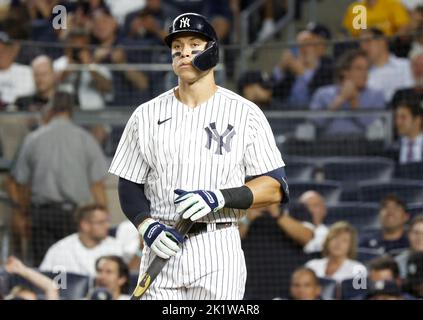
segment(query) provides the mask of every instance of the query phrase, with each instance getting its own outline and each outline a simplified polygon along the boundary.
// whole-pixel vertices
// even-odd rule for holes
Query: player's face
[[[419,222],[419,223],[414,224],[413,228],[409,231],[409,239],[412,250],[417,251],[423,251],[423,222]]]
[[[393,230],[397,230],[398,228],[402,228],[407,221],[408,220],[408,216],[402,207],[394,201],[388,201],[383,207],[380,211],[380,218],[381,224],[384,230],[388,231]]]
[[[120,288],[125,283],[125,279],[119,277],[119,271],[117,263],[113,261],[105,259],[101,259],[98,264],[96,271],[96,284],[97,286],[105,288],[113,294],[117,292],[120,293]]]
[[[196,80],[200,77],[203,72],[199,71],[192,65],[192,61],[195,56],[203,51],[207,45],[207,41],[197,36],[188,35],[186,36],[182,36],[175,38],[172,42],[171,53],[172,51],[172,63],[173,69],[176,75],[181,79],[185,81],[192,82]]]
[[[348,232],[341,232],[330,240],[328,246],[329,255],[332,257],[341,258],[346,258],[348,255],[349,250],[350,252],[351,241],[352,243],[351,234]]]
[[[290,287],[290,294],[293,299],[298,300],[314,300],[318,298],[320,294],[321,289],[314,281],[313,277],[307,272],[297,272],[293,274]]]

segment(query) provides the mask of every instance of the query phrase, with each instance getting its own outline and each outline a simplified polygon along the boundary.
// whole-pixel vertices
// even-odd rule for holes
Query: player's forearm
[[[279,182],[272,178],[267,176],[261,176],[250,181],[246,183],[246,186],[252,191],[253,195],[253,202],[250,208],[259,208],[269,206],[273,204],[276,204],[281,202],[283,195],[281,191],[281,187]]]
[[[127,180],[123,178],[119,178],[118,187],[119,198],[121,207],[123,212],[128,219],[138,229],[142,222],[151,217],[150,212],[150,203],[145,195],[144,190],[144,185],[135,183],[131,181]]]

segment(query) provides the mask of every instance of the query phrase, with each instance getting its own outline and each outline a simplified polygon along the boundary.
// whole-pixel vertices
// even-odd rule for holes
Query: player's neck
[[[195,83],[184,82],[186,81],[179,80],[179,85],[175,92],[175,97],[184,104],[192,108],[194,108],[206,101],[212,96],[214,95],[217,90],[217,87],[215,83],[214,78],[213,72],[210,73],[194,82]]]

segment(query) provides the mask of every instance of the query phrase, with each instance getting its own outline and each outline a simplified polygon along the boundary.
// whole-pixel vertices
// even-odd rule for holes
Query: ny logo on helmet
[[[180,22],[180,26],[178,27],[182,28],[186,28],[190,27],[190,19],[187,17],[183,18],[181,18],[179,22]]]
[[[206,144],[206,148],[211,149],[212,141],[216,141],[217,143],[217,147],[215,153],[216,154],[222,155],[222,147],[227,152],[231,152],[231,142],[233,137],[236,133],[233,126],[229,124],[228,124],[227,128],[223,134],[219,135],[218,131],[217,131],[215,122],[209,124],[209,126],[205,128],[205,130],[208,136],[207,142]],[[226,138],[226,140],[224,143],[224,138]]]

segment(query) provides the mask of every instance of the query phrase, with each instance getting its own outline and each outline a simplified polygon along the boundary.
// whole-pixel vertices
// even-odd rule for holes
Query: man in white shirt
[[[77,211],[78,233],[72,234],[59,241],[49,248],[40,266],[41,271],[61,271],[91,276],[95,276],[96,272],[95,265],[97,259],[102,256],[109,255],[123,256],[123,251],[121,243],[108,235],[110,223],[108,213],[104,207],[99,205],[89,205],[81,208]]]
[[[14,62],[19,49],[11,40],[7,33],[0,31],[0,110],[7,105],[14,103],[17,97],[32,94],[35,90],[35,86],[32,73],[32,70],[30,66],[22,65]]]
[[[368,81],[368,88],[379,90],[383,92],[385,97],[385,101],[390,102],[395,92],[399,89],[412,86],[414,84],[411,72],[409,59],[399,58],[390,53],[387,39],[385,37],[382,31],[376,28],[371,28],[362,31],[360,39],[361,39],[361,47],[366,53],[371,64]]]
[[[419,162],[423,161],[423,116],[422,118],[423,111],[418,102],[413,99],[406,99],[409,101],[399,101],[395,109],[395,124],[397,132],[400,137],[399,142],[399,154],[398,158],[399,163],[404,164],[414,162]]]

